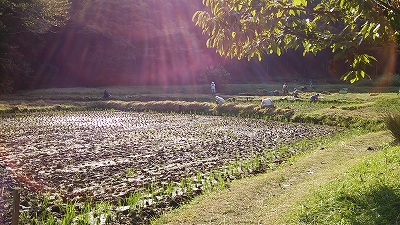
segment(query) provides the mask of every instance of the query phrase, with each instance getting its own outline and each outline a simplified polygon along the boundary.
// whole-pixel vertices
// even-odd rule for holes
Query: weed
[[[400,141],[400,113],[395,113],[397,114],[387,114],[384,118],[385,123],[387,128],[391,133],[395,139],[398,144]]]
[[[134,192],[136,193],[131,193],[127,199],[125,200],[127,205],[130,207],[130,210],[137,210],[141,208],[140,202],[143,198],[142,194],[139,192]]]
[[[166,195],[171,197],[174,190],[174,184],[171,180],[170,182],[168,182],[166,190]]]
[[[66,205],[65,209],[66,211],[64,216],[62,220],[62,225],[67,225],[72,224],[72,222],[76,215],[75,208],[75,203],[70,203]]]
[[[134,168],[127,168],[126,171],[126,177],[131,177],[135,176],[137,170]]]

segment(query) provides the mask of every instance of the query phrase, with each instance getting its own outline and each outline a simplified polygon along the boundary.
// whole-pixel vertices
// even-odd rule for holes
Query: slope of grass
[[[341,176],[309,194],[300,202],[295,210],[295,217],[289,222],[293,224],[395,224],[399,224],[400,220],[400,147],[386,147],[381,151],[353,166]]]

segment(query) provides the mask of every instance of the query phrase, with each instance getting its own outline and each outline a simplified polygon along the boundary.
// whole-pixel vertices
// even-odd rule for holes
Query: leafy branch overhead
[[[323,0],[319,1],[295,0],[282,0],[278,1],[264,0],[203,0],[203,4],[207,7],[208,11],[197,11],[193,16],[193,20],[209,37],[206,43],[207,47],[216,49],[219,54],[232,58],[248,58],[257,57],[260,61],[264,54],[275,54],[280,55],[290,49],[303,49],[303,54],[310,53],[315,54],[324,49],[330,49],[335,55],[335,59],[344,59],[348,65],[349,69],[347,73],[342,76],[342,80],[347,80],[352,83],[369,76],[366,72],[366,67],[376,60],[369,52],[377,48],[389,48],[394,46],[400,23],[398,1],[380,0]]]

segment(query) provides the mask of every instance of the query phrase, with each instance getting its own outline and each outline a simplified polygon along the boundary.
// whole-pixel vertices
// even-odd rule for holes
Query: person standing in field
[[[213,81],[211,84],[211,90],[212,94],[215,94],[216,92],[215,84]]]
[[[111,97],[111,94],[108,93],[106,89],[105,91],[104,89],[103,98],[107,98]]]
[[[283,94],[288,94],[288,87],[286,83],[284,83],[283,86]]]

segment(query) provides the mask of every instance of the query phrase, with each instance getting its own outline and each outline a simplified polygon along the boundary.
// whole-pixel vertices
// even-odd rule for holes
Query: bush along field
[[[186,88],[168,96],[149,91],[143,94],[132,93],[131,89],[110,89],[112,96],[106,99],[99,97],[100,89],[59,89],[24,92],[0,98],[1,124],[0,151],[4,185],[0,203],[4,223],[11,222],[12,188],[21,187],[21,207],[20,224],[143,224],[191,199],[198,194],[230,186],[230,181],[277,169],[281,163],[298,154],[334,140],[340,140],[343,134],[361,134],[389,129],[397,140],[398,116],[400,97],[392,93],[349,93],[344,96],[338,93],[323,92],[318,102],[309,102],[309,92],[300,93],[299,99],[289,96],[268,96],[275,102],[275,108],[260,108],[261,99],[267,95],[245,94],[227,95],[225,104],[217,105],[211,95],[185,93]],[[303,204],[295,223],[308,223],[320,216],[310,214]],[[384,147],[387,156],[393,147]],[[394,177],[400,178],[398,173],[392,173]]]

